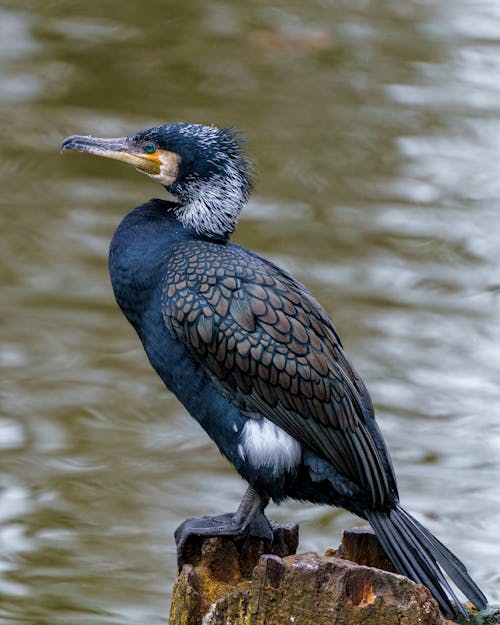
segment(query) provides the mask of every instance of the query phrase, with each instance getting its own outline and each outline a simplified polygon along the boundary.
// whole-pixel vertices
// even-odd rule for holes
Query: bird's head
[[[131,164],[137,169],[161,183],[178,201],[176,212],[179,219],[184,225],[195,229],[200,235],[225,239],[233,232],[242,207],[246,202],[251,189],[250,166],[242,153],[240,137],[231,130],[186,123],[174,123],[141,130],[133,136],[111,139],[74,135],[65,139],[61,150],[74,150],[118,160]]]

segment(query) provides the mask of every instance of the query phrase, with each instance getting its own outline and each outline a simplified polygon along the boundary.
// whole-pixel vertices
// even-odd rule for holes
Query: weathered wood
[[[326,555],[339,557],[356,563],[362,565],[373,567],[387,571],[397,573],[396,569],[382,548],[371,526],[367,525],[363,525],[344,530],[341,544],[337,550],[327,550]]]
[[[214,602],[228,596],[232,596],[230,604],[232,612],[237,608],[241,614],[245,609],[249,583],[255,568],[262,554],[266,553],[284,557],[295,553],[298,545],[298,524],[281,525],[271,522],[273,533],[272,541],[250,536],[240,540],[230,537],[191,537],[186,543],[181,558],[184,564],[174,586],[169,621],[169,625],[200,625],[204,616]]]
[[[415,584],[405,577],[363,566],[334,557],[320,556],[312,552],[283,558],[269,555],[263,555],[253,573],[249,596],[242,612],[238,613],[234,604],[240,600],[240,595],[230,595],[221,605],[217,602],[211,606],[210,612],[204,620],[204,625],[260,625],[281,625],[293,623],[300,625],[355,625],[360,624],[381,625],[418,625],[444,625],[437,606],[426,588]]]
[[[294,555],[298,541],[298,527],[273,525],[274,537],[272,542],[250,537],[240,540],[229,537],[193,538],[188,541],[182,555],[183,567],[174,586],[169,625],[445,625],[452,622],[443,620],[436,603],[427,589],[394,572],[394,568],[381,548],[372,530],[366,526],[345,531],[340,549],[328,551],[326,556],[309,553]]]

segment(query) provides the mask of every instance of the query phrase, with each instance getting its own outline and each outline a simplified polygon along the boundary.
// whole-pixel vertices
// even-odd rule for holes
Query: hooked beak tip
[[[89,137],[84,137],[77,135],[72,135],[65,138],[61,145],[60,150],[61,154],[67,150],[73,150],[78,149],[78,145],[82,140]]]
[[[129,141],[128,137],[110,138],[112,139],[95,137],[89,135],[85,136],[77,135],[72,135],[63,140],[61,147],[61,151],[72,150],[80,152],[86,152],[105,156],[109,153],[121,152],[125,152],[129,151]]]

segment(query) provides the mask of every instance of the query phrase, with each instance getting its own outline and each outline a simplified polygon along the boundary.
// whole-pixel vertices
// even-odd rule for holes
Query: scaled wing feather
[[[271,263],[232,244],[224,245],[202,241],[177,244],[168,262],[163,291],[163,314],[166,325],[190,350],[193,355],[239,405],[249,411],[262,414],[327,461],[369,495],[374,505],[384,506],[397,492],[389,458],[375,423],[371,401],[366,389],[348,361],[333,325],[319,304],[302,285]]]

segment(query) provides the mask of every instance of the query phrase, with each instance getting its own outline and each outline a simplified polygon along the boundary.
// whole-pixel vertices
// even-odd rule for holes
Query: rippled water
[[[175,571],[173,529],[185,517],[234,509],[245,486],[151,370],[135,336],[114,304],[106,268],[107,243],[124,212],[162,190],[124,165],[75,155],[58,156],[59,140],[71,133],[119,136],[162,121],[185,120],[244,128],[258,173],[254,198],[243,216],[235,239],[279,262],[309,286],[332,315],[353,360],[371,390],[398,474],[403,502],[462,557],[492,600],[500,602],[500,425],[500,276],[500,177],[500,10],[495,0],[389,1],[240,3],[195,1],[133,3],[5,0],[0,3],[1,245],[0,403],[0,619],[5,624],[165,624]],[[343,511],[291,503],[272,510],[274,518],[301,522],[301,550],[320,550],[337,544],[340,530],[356,520]]]

